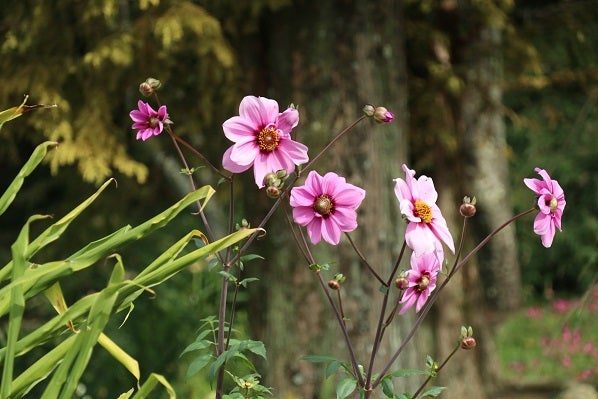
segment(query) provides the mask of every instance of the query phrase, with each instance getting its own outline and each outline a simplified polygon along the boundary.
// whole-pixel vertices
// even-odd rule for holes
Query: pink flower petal
[[[232,173],[241,173],[250,168],[252,164],[246,165],[240,165],[237,163],[231,160],[230,155],[234,146],[230,146],[224,153],[222,162],[223,168]]]
[[[278,129],[287,134],[291,132],[298,124],[299,118],[299,114],[297,110],[292,108],[289,108],[279,115],[276,120],[276,125]]]

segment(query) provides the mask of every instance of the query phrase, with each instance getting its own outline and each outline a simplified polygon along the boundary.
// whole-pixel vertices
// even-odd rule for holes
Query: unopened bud
[[[270,186],[266,187],[266,195],[270,198],[276,198],[280,197],[281,193],[282,193],[281,190],[274,186]]]
[[[395,281],[395,285],[398,289],[402,290],[406,290],[409,286],[409,280],[407,279],[407,275],[404,271]]]
[[[473,349],[476,345],[476,341],[474,337],[473,339],[473,330],[471,326],[467,327],[463,326],[461,328],[461,348],[466,350]]]
[[[368,104],[364,106],[363,110],[364,114],[368,117],[372,117],[374,116],[375,108],[373,105]]]
[[[345,275],[341,273],[337,273],[334,278],[335,280],[336,281],[342,284],[343,283],[346,281],[346,277]]]
[[[376,107],[373,115],[374,121],[378,123],[388,123],[392,122],[394,118],[394,114],[386,109],[385,107]]]
[[[288,173],[285,169],[281,169],[281,170],[276,171],[276,174],[275,172],[276,177],[282,181],[284,181],[289,177]]]
[[[461,340],[461,348],[467,350],[469,350],[475,348],[477,344],[475,338],[471,337],[466,337]]]
[[[330,280],[328,283],[329,288],[333,290],[337,290],[340,289],[340,284],[337,280],[333,279],[334,280]]]
[[[463,217],[468,218],[474,216],[476,212],[476,198],[471,199],[470,197],[466,196],[463,198],[463,202],[461,205],[459,209],[460,213]]]
[[[241,222],[242,223],[236,223],[235,227],[237,231],[238,230],[251,228],[249,222],[245,219],[243,218]]]
[[[139,87],[139,91],[143,96],[148,97],[152,95],[153,94],[153,90],[149,84],[145,82],[142,82]]]
[[[160,88],[162,83],[158,80],[153,78],[148,78],[145,82],[141,83],[139,87],[139,92],[144,96],[148,97],[152,95],[154,91]]]

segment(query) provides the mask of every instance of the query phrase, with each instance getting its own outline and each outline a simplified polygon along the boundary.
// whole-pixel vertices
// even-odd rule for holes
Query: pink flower
[[[563,211],[566,203],[563,189],[556,180],[552,180],[548,174],[544,169],[537,168],[533,169],[544,179],[542,180],[531,178],[525,178],[523,183],[538,195],[538,199],[537,203],[539,212],[534,221],[534,232],[541,236],[542,244],[547,248],[551,246],[555,235],[555,228],[562,232],[561,222]]]
[[[323,237],[326,242],[336,246],[340,241],[341,233],[353,231],[357,226],[357,210],[365,196],[365,190],[347,183],[345,179],[332,172],[327,173],[322,177],[316,171],[311,171],[308,175],[303,186],[294,187],[291,191],[290,204],[293,208],[293,218],[296,223],[302,226],[307,226],[307,231],[312,243],[317,244]]]
[[[296,166],[308,161],[307,148],[304,144],[291,140],[290,131],[298,125],[299,115],[297,109],[289,108],[280,114],[277,101],[262,97],[246,96],[240,103],[239,116],[234,116],[223,123],[223,130],[226,137],[235,143],[224,152],[222,164],[224,168],[233,173],[240,173],[253,166],[255,182],[260,188],[264,187],[264,177],[269,173],[284,169],[288,173],[292,173]]]
[[[168,118],[167,109],[165,105],[160,106],[157,112],[147,103],[140,100],[138,102],[138,110],[131,111],[129,115],[133,121],[132,129],[137,130],[136,139],[144,141],[153,136],[157,136],[163,131],[164,123],[169,123]]]
[[[415,304],[416,306],[416,312],[419,312],[436,286],[437,275],[440,270],[442,259],[439,259],[438,252],[431,252],[418,256],[413,251],[410,262],[412,268],[406,272],[409,283],[408,287],[404,293],[400,303],[404,304],[398,314],[403,314]]]
[[[400,204],[400,210],[409,222],[406,230],[405,237],[407,244],[416,254],[420,255],[434,251],[438,243],[444,242],[454,254],[454,243],[446,222],[436,202],[438,196],[431,178],[421,175],[417,180],[414,178],[415,172],[403,164],[402,168],[407,176],[405,180],[398,178],[393,180],[396,182],[394,190]]]

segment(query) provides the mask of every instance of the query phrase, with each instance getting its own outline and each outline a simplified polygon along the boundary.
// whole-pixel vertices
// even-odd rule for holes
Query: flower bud
[[[340,289],[340,282],[335,279],[331,280],[328,283],[329,288],[333,290],[337,290]]]
[[[148,78],[145,82],[141,83],[139,87],[139,91],[143,96],[148,97],[152,95],[154,91],[160,88],[162,83],[158,80],[153,78]]]
[[[386,109],[385,107],[376,107],[373,116],[375,122],[380,123],[391,123],[394,118],[394,114]]]
[[[139,91],[143,96],[148,97],[152,95],[153,94],[153,90],[150,85],[145,82],[142,82],[139,87]]]
[[[461,340],[461,348],[467,350],[469,350],[475,348],[477,344],[475,338],[471,337],[466,337]]]
[[[266,195],[270,198],[276,198],[280,197],[281,193],[282,193],[281,190],[274,186],[270,186],[266,187]]]
[[[403,290],[407,289],[409,285],[409,281],[405,273],[403,272],[395,281],[395,285],[398,289]]]
[[[368,104],[364,106],[363,110],[364,114],[368,117],[372,117],[374,116],[375,108],[373,105]]]
[[[471,198],[467,196],[466,195],[463,199],[463,203],[461,205],[459,209],[460,214],[464,217],[467,218],[474,216],[476,212],[476,205],[475,207],[476,202],[477,202],[475,197]]]
[[[250,225],[248,221],[244,218],[243,218],[241,222],[242,223],[236,223],[235,228],[237,230],[246,229],[250,228]]]

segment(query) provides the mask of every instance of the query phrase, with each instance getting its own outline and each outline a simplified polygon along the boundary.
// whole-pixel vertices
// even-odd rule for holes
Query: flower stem
[[[448,362],[452,357],[459,349],[461,344],[462,343],[458,342],[454,349],[451,352],[443,362],[435,371],[435,373],[434,378]],[[414,394],[413,393],[412,399],[416,399],[425,387],[433,377],[432,375],[429,375],[426,380],[425,380]]]
[[[358,256],[372,274],[381,284],[386,286],[386,283],[372,267],[369,263],[365,258],[360,250],[359,250],[354,242],[348,233],[346,231],[345,235],[348,239],[351,245]]]
[[[298,176],[310,169],[317,160],[326,152],[343,136],[353,128],[359,123],[367,117],[363,115],[336,135],[313,159],[308,162],[308,164],[299,171],[297,173]]]
[[[381,308],[375,337],[366,379],[366,384],[370,386],[375,359],[381,343],[387,324],[384,323],[390,290],[391,285],[406,248],[406,241],[404,241],[399,255],[389,276],[388,282],[382,284],[386,287]]]
[[[483,240],[451,270],[451,272],[435,292],[431,295],[411,329],[404,339],[399,347],[383,369],[372,385],[375,387],[379,384],[382,378],[389,370],[392,365],[401,353],[407,344],[412,338],[441,292],[450,280],[452,276],[478,252],[493,237],[499,232],[511,223],[536,210],[535,208],[532,208],[512,217],[494,230]]]
[[[322,276],[319,270],[316,273],[318,277],[318,280],[333,310],[338,322],[344,337],[348,349],[351,362],[353,370],[355,375],[358,380],[360,386],[365,387],[363,377],[359,371],[358,364],[353,347],[352,346],[343,318],[334,302],[334,301]]]

